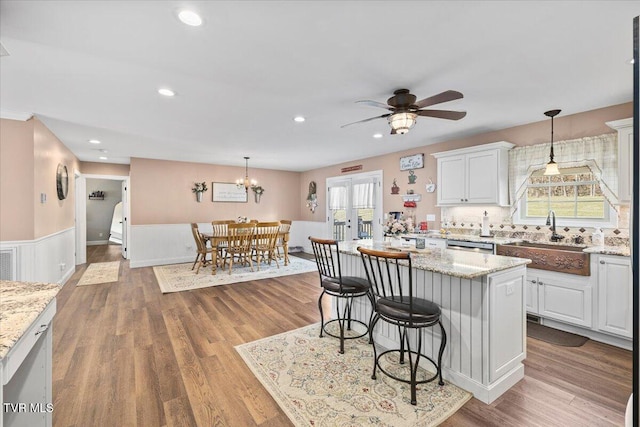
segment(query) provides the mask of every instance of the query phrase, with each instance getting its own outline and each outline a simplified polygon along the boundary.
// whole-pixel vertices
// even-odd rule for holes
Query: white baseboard
[[[110,242],[107,240],[100,240],[98,241],[87,241],[86,244],[87,246],[91,246],[104,245],[108,244]]]

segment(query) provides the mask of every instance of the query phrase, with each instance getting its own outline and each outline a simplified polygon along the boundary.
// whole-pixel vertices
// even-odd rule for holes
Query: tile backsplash
[[[480,234],[482,220],[485,210],[489,219],[491,233],[496,236],[503,237],[519,237],[537,240],[548,240],[551,234],[550,227],[545,225],[545,219],[541,220],[539,224],[518,224],[513,222],[509,208],[490,206],[477,206],[473,207],[443,207],[441,213],[441,228],[445,228],[453,233],[462,234]],[[618,212],[618,227],[610,228],[603,228],[606,245],[623,245],[629,243],[629,218],[630,210],[628,206],[620,206]],[[568,227],[563,225],[561,219],[556,221],[557,232],[569,239],[574,236],[583,236],[585,243],[590,243],[592,234],[597,227]]]

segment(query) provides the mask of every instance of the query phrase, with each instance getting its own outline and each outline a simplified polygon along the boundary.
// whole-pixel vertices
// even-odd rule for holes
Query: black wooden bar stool
[[[320,283],[323,290],[318,300],[321,322],[320,337],[325,333],[330,336],[340,339],[340,353],[344,354],[344,340],[359,338],[369,333],[369,325],[351,317],[353,298],[366,296],[373,303],[373,298],[369,281],[363,278],[350,276],[342,276],[338,251],[338,242],[335,240],[314,238],[308,237],[311,242],[320,277]],[[334,301],[336,308],[336,318],[325,323],[322,305],[322,297],[327,294],[344,301],[342,313],[338,301]],[[352,322],[356,322],[367,328],[363,334],[345,336],[345,330],[351,330]],[[327,326],[336,321],[339,326],[339,336],[327,330]]]
[[[412,267],[410,253],[394,251],[389,252],[374,250],[358,247],[374,297],[374,315],[369,327],[370,333],[370,341],[373,345],[374,351],[374,363],[372,379],[376,379],[376,369],[380,369],[386,375],[396,380],[410,384],[411,388],[411,404],[416,405],[416,385],[427,383],[439,378],[439,385],[444,385],[442,378],[442,357],[446,344],[446,333],[440,320],[441,314],[440,307],[431,301],[413,296],[416,292],[412,278]],[[381,320],[397,326],[400,338],[400,348],[385,351],[378,355],[373,340],[373,331],[376,324]],[[422,342],[423,328],[431,327],[436,325],[440,326],[442,336],[437,363],[431,358],[422,353]],[[399,363],[404,365],[406,352],[409,360],[410,379],[401,378],[392,374],[383,368],[380,363],[381,358],[389,352],[399,352]],[[431,377],[423,380],[417,380],[418,366],[421,358],[425,358],[433,364],[436,370],[435,374]],[[412,350],[409,337],[408,330],[415,330],[417,335],[417,348]],[[408,283],[403,283],[404,278],[408,278]]]

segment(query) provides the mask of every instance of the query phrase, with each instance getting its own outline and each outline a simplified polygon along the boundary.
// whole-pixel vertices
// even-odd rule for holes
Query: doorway
[[[123,176],[82,174],[77,173],[75,177],[76,201],[76,265],[87,263],[87,244],[120,244],[121,257],[128,260],[128,250],[130,230],[129,219],[129,176]],[[117,193],[114,198],[122,203],[118,205],[114,204],[108,209],[101,209],[99,204],[109,199],[109,193]],[[96,226],[96,216],[104,216],[103,221],[109,225],[101,228]],[[106,183],[102,187],[109,188],[109,191],[100,190],[94,187],[99,182]],[[98,204],[98,209],[87,209],[87,204],[89,202]]]
[[[371,172],[351,175],[347,177],[331,177],[326,180],[328,194],[327,201],[327,225],[329,234],[333,239],[340,240],[373,239],[382,240],[382,182],[383,174],[381,170]]]

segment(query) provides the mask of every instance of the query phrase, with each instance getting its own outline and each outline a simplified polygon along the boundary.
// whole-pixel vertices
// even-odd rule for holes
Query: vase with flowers
[[[202,193],[208,190],[206,183],[207,182],[203,182],[199,183],[197,181],[192,189],[192,192],[196,193],[196,198],[197,202],[201,202],[202,200]]]
[[[398,236],[402,234],[406,234],[414,231],[413,221],[409,218],[410,219],[398,219],[392,218],[387,221],[383,229],[385,235],[390,236]]]

